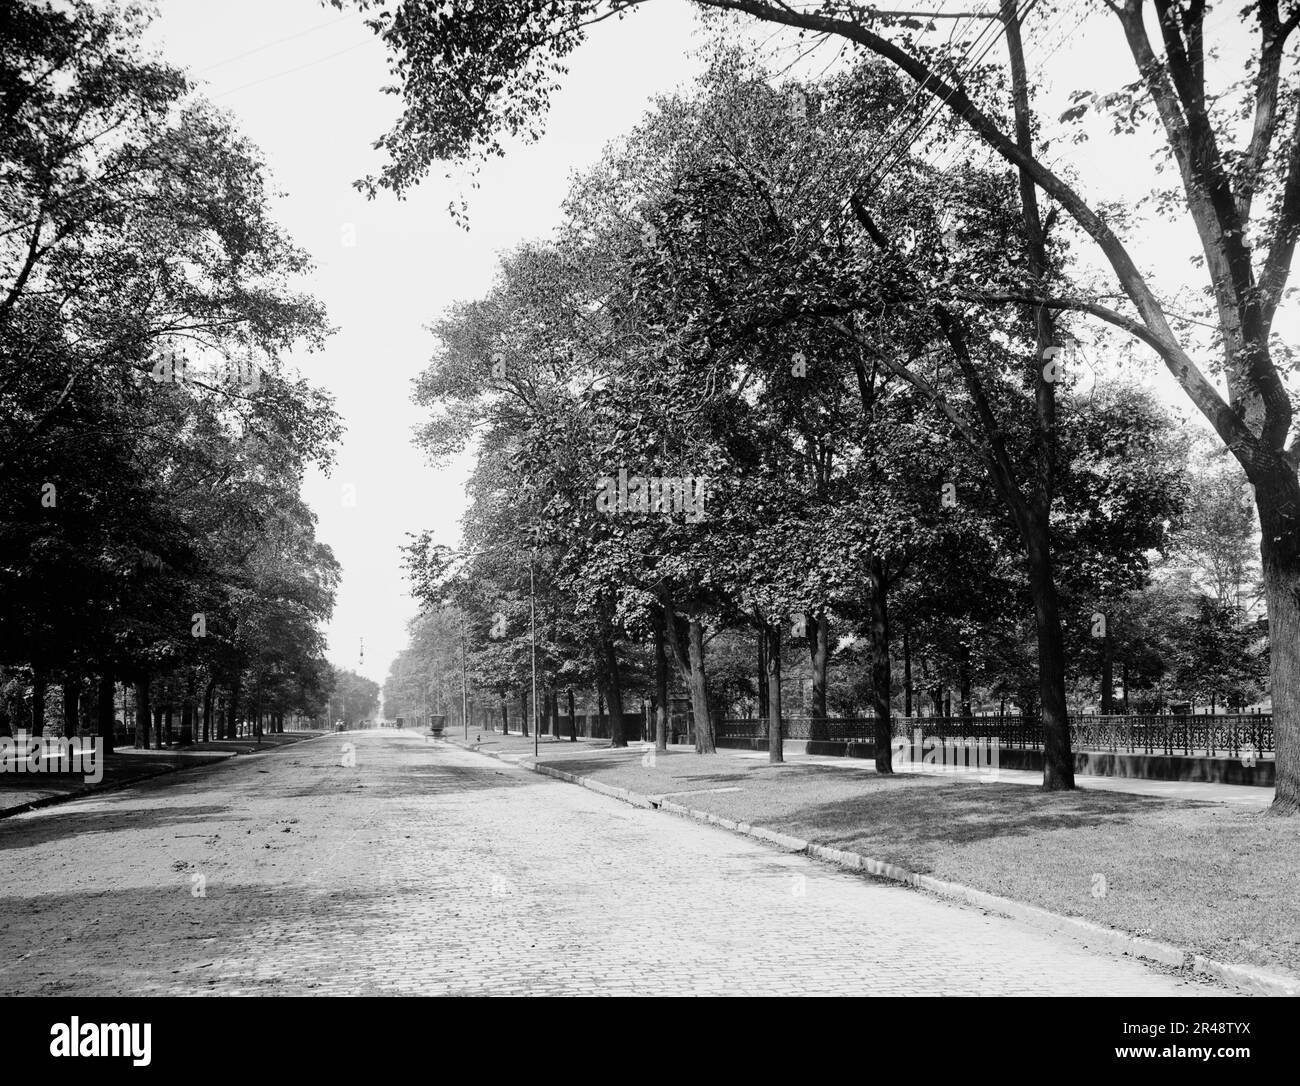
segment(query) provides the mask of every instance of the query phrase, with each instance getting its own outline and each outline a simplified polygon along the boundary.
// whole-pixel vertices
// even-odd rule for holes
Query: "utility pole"
[[[535,759],[538,755],[537,682],[536,659],[535,593],[534,568],[536,554],[535,549],[530,564],[530,625],[532,668],[532,695],[533,699],[532,708],[534,747]]]

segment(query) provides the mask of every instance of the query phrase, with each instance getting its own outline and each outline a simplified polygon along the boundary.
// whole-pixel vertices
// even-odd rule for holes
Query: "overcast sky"
[[[575,58],[542,142],[491,164],[471,198],[471,228],[468,234],[451,222],[446,208],[456,188],[438,174],[401,203],[386,194],[368,203],[350,185],[381,161],[369,146],[395,116],[395,100],[378,92],[387,79],[383,50],[355,13],[343,15],[312,0],[163,0],[152,38],[169,60],[189,67],[217,103],[235,113],[244,132],[261,148],[281,191],[277,218],[319,264],[309,288],[324,301],[337,331],[322,354],[295,359],[303,371],[334,394],[348,429],[331,478],[311,473],[304,495],[319,517],[318,535],[332,547],[344,570],[329,636],[331,661],[382,682],[392,659],[406,642],[405,623],[416,611],[398,564],[406,532],[432,529],[440,542],[457,543],[466,465],[439,471],[428,467],[409,439],[422,414],[410,401],[411,381],[428,361],[433,341],[423,326],[455,300],[480,295],[490,286],[498,253],[555,227],[570,171],[595,161],[605,143],[634,125],[654,95],[691,78],[693,17],[684,3],[662,1],[636,17],[636,33],[643,50],[601,46],[601,33]],[[355,487],[356,507],[345,506],[344,485]]]
[[[440,542],[457,543],[466,463],[438,471],[426,466],[409,439],[422,414],[410,402],[411,381],[428,360],[433,341],[423,326],[456,299],[476,297],[490,286],[498,253],[553,229],[570,174],[596,160],[604,144],[631,129],[655,96],[690,81],[699,66],[692,52],[704,40],[685,0],[660,0],[620,22],[597,25],[588,43],[574,56],[542,141],[491,163],[471,197],[471,231],[454,226],[445,209],[457,189],[438,173],[401,203],[387,194],[368,202],[352,189],[352,182],[379,165],[370,143],[396,115],[396,100],[378,92],[386,80],[383,48],[352,10],[343,14],[314,0],[164,0],[151,39],[171,61],[188,67],[261,149],[281,191],[277,216],[297,242],[313,254],[319,267],[308,288],[323,300],[338,331],[323,353],[295,360],[307,376],[333,393],[348,430],[331,478],[311,474],[304,495],[319,517],[319,536],[333,547],[344,571],[329,638],[331,660],[382,682],[415,610],[400,569],[398,549],[407,534],[431,528]],[[1133,78],[1132,66],[1113,18],[1079,23],[1086,0],[1074,0],[1030,27],[1028,58],[1033,79],[1046,86],[1043,115],[1058,114],[1075,86],[1108,91]],[[1148,182],[1150,144],[1118,143],[1095,125],[1090,143],[1059,147],[1060,164],[1074,164],[1085,178],[1085,195],[1094,200],[1136,196]],[[1153,228],[1138,256],[1170,291],[1189,278],[1195,238],[1182,226]],[[1226,4],[1210,17],[1209,26],[1230,47],[1239,5]],[[1145,354],[1144,369],[1178,407],[1186,404]],[[821,70],[832,56],[825,51],[795,71]],[[789,53],[795,59],[798,39],[785,33]]]

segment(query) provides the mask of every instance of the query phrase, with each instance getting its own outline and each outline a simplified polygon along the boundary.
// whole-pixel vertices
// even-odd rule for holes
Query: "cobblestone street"
[[[0,944],[0,993],[134,995],[197,993],[330,994],[1059,994],[1204,994],[1215,990],[890,884],[873,882],[682,818],[640,809],[418,736],[379,732],[334,735],[0,821]]]

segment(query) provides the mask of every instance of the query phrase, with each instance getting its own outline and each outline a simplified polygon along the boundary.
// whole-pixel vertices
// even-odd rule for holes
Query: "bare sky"
[[[587,44],[574,56],[542,141],[491,163],[471,197],[471,231],[455,227],[445,209],[457,188],[437,174],[401,203],[387,194],[367,203],[350,183],[379,165],[370,145],[396,113],[395,100],[378,92],[386,80],[383,50],[353,10],[343,14],[314,0],[164,0],[151,38],[169,60],[189,67],[265,155],[279,190],[278,218],[319,264],[309,288],[325,302],[337,331],[324,353],[295,360],[308,377],[332,391],[348,428],[333,476],[310,475],[304,493],[320,518],[319,535],[335,549],[345,575],[329,632],[331,660],[381,681],[406,640],[405,622],[416,611],[398,564],[405,533],[432,528],[438,541],[456,544],[466,463],[436,471],[425,465],[409,439],[421,413],[410,403],[411,381],[426,363],[433,343],[423,326],[456,299],[476,297],[489,287],[499,252],[554,228],[570,174],[596,160],[604,144],[631,129],[656,95],[688,82],[696,71],[697,22],[684,0],[665,0],[594,28]],[[1103,15],[1078,26],[1089,0],[1072,0],[1029,30],[1030,77],[1046,88],[1038,106],[1053,121],[1075,86],[1110,91],[1135,78],[1118,26]],[[1061,146],[1059,164],[1077,167],[1090,200],[1139,196],[1149,179],[1151,142],[1117,141],[1095,124],[1088,144]],[[1196,238],[1185,226],[1154,226],[1137,256],[1171,293],[1185,281],[1202,282],[1190,264]],[[1237,34],[1236,4],[1221,4],[1208,23],[1226,44]],[[1188,404],[1145,353],[1140,367],[1186,415]],[[796,35],[784,32],[772,41],[794,62],[801,47]],[[795,68],[823,70],[835,52],[827,49]],[[761,28],[756,40],[772,39],[771,28]],[[998,44],[989,59],[1005,55]]]
[[[427,362],[433,340],[423,326],[454,300],[480,295],[491,283],[498,253],[555,227],[570,171],[596,160],[604,144],[634,125],[655,95],[691,78],[693,17],[684,2],[657,3],[635,17],[640,48],[600,46],[604,34],[620,35],[631,27],[596,27],[592,42],[574,60],[542,141],[492,163],[471,195],[471,229],[467,234],[451,222],[446,209],[455,188],[438,174],[401,203],[386,194],[368,203],[350,185],[380,162],[369,146],[395,115],[395,100],[378,93],[386,78],[383,50],[354,11],[344,15],[313,0],[163,0],[152,38],[170,61],[190,67],[216,102],[236,114],[241,128],[261,149],[284,196],[277,206],[278,219],[319,264],[310,289],[324,301],[337,331],[322,354],[295,359],[305,374],[333,392],[348,429],[331,478],[311,473],[304,495],[319,517],[318,536],[332,546],[344,570],[330,635],[330,660],[382,682],[395,655],[406,643],[405,622],[416,612],[398,563],[404,533],[432,529],[441,542],[457,543],[466,464],[439,471],[428,467],[409,439],[422,414],[410,401],[411,381]],[[346,505],[345,486],[355,487],[355,506]],[[365,638],[365,664],[359,664],[360,639]]]

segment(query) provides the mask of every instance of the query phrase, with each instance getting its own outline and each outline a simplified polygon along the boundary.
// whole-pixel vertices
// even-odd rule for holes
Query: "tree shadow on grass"
[[[996,838],[1025,837],[1058,830],[1093,829],[1103,833],[1108,826],[1127,825],[1147,815],[1180,806],[1206,807],[1214,804],[1167,800],[1148,796],[1087,790],[1045,792],[1025,785],[946,782],[941,787],[888,789],[857,798],[843,799],[793,810],[781,819],[783,827],[795,828],[819,843],[837,846],[874,841],[883,846],[975,843]]]

